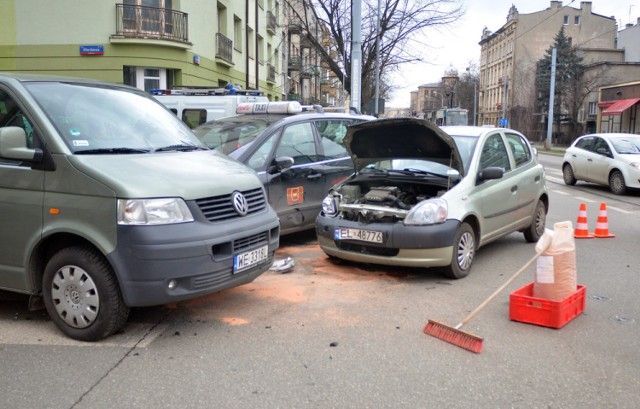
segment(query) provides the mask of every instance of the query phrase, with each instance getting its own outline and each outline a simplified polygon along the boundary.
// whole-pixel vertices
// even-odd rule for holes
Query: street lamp
[[[454,104],[455,89],[459,79],[458,72],[451,64],[445,71],[444,75],[442,78],[443,88],[444,86],[446,95],[450,97],[449,106],[447,107],[452,108]]]

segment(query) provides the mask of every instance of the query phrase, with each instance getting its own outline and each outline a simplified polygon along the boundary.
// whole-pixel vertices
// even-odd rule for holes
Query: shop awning
[[[605,116],[610,115],[621,115],[624,111],[628,109],[637,103],[640,99],[640,98],[634,98],[628,99],[618,100],[604,110],[602,111],[601,115]]]

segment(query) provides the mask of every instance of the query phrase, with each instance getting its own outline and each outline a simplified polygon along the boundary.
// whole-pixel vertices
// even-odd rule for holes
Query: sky
[[[392,78],[396,88],[390,100],[384,106],[399,108],[410,106],[410,92],[416,90],[423,84],[440,82],[446,68],[451,65],[461,73],[473,62],[479,67],[480,51],[479,43],[484,26],[494,32],[504,25],[511,5],[515,5],[520,15],[544,10],[550,6],[550,0],[460,0],[466,11],[463,17],[449,27],[438,30],[432,30],[427,33],[428,43],[435,44],[420,57],[429,62],[406,65],[401,68],[399,73]],[[620,29],[630,22],[635,24],[640,16],[640,0],[591,0],[593,13],[609,17],[614,16]],[[581,0],[562,0],[563,6],[570,6],[576,9],[580,9]]]

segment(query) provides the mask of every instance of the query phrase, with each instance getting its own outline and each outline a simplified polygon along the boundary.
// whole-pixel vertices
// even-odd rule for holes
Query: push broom
[[[539,254],[536,254],[511,277],[490,296],[484,301],[474,310],[470,313],[456,326],[452,327],[436,321],[429,320],[423,331],[424,333],[440,339],[468,350],[477,353],[481,353],[483,345],[483,338],[473,334],[460,330],[460,328],[470,320],[505,288],[519,275],[525,270],[538,258]]]

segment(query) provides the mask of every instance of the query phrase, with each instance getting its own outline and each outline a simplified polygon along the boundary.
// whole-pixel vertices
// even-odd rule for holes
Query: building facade
[[[37,0],[5,0],[0,3],[0,71],[13,71],[86,77],[131,85],[146,90],[179,86],[223,87],[232,84],[247,89],[259,89],[272,100],[283,99],[287,72],[283,67],[287,51],[283,47],[286,30],[282,14],[283,6],[281,0],[218,0],[214,2],[196,2],[184,0],[151,0],[91,1],[59,0],[55,2],[44,2]]]
[[[481,40],[479,116],[479,124],[500,125],[500,118],[506,118],[509,126],[517,129],[532,137],[539,131],[541,123],[546,121],[545,113],[537,111],[535,81],[537,62],[544,57],[546,50],[551,47],[560,29],[564,28],[566,36],[571,38],[572,44],[580,50],[587,61],[597,60],[607,53],[616,55],[616,21],[614,17],[601,16],[593,12],[591,1],[582,1],[579,8],[563,6],[561,1],[550,1],[550,7],[538,12],[520,15],[514,5],[509,11],[506,23],[494,33],[484,29]],[[594,56],[588,57],[591,52]]]

